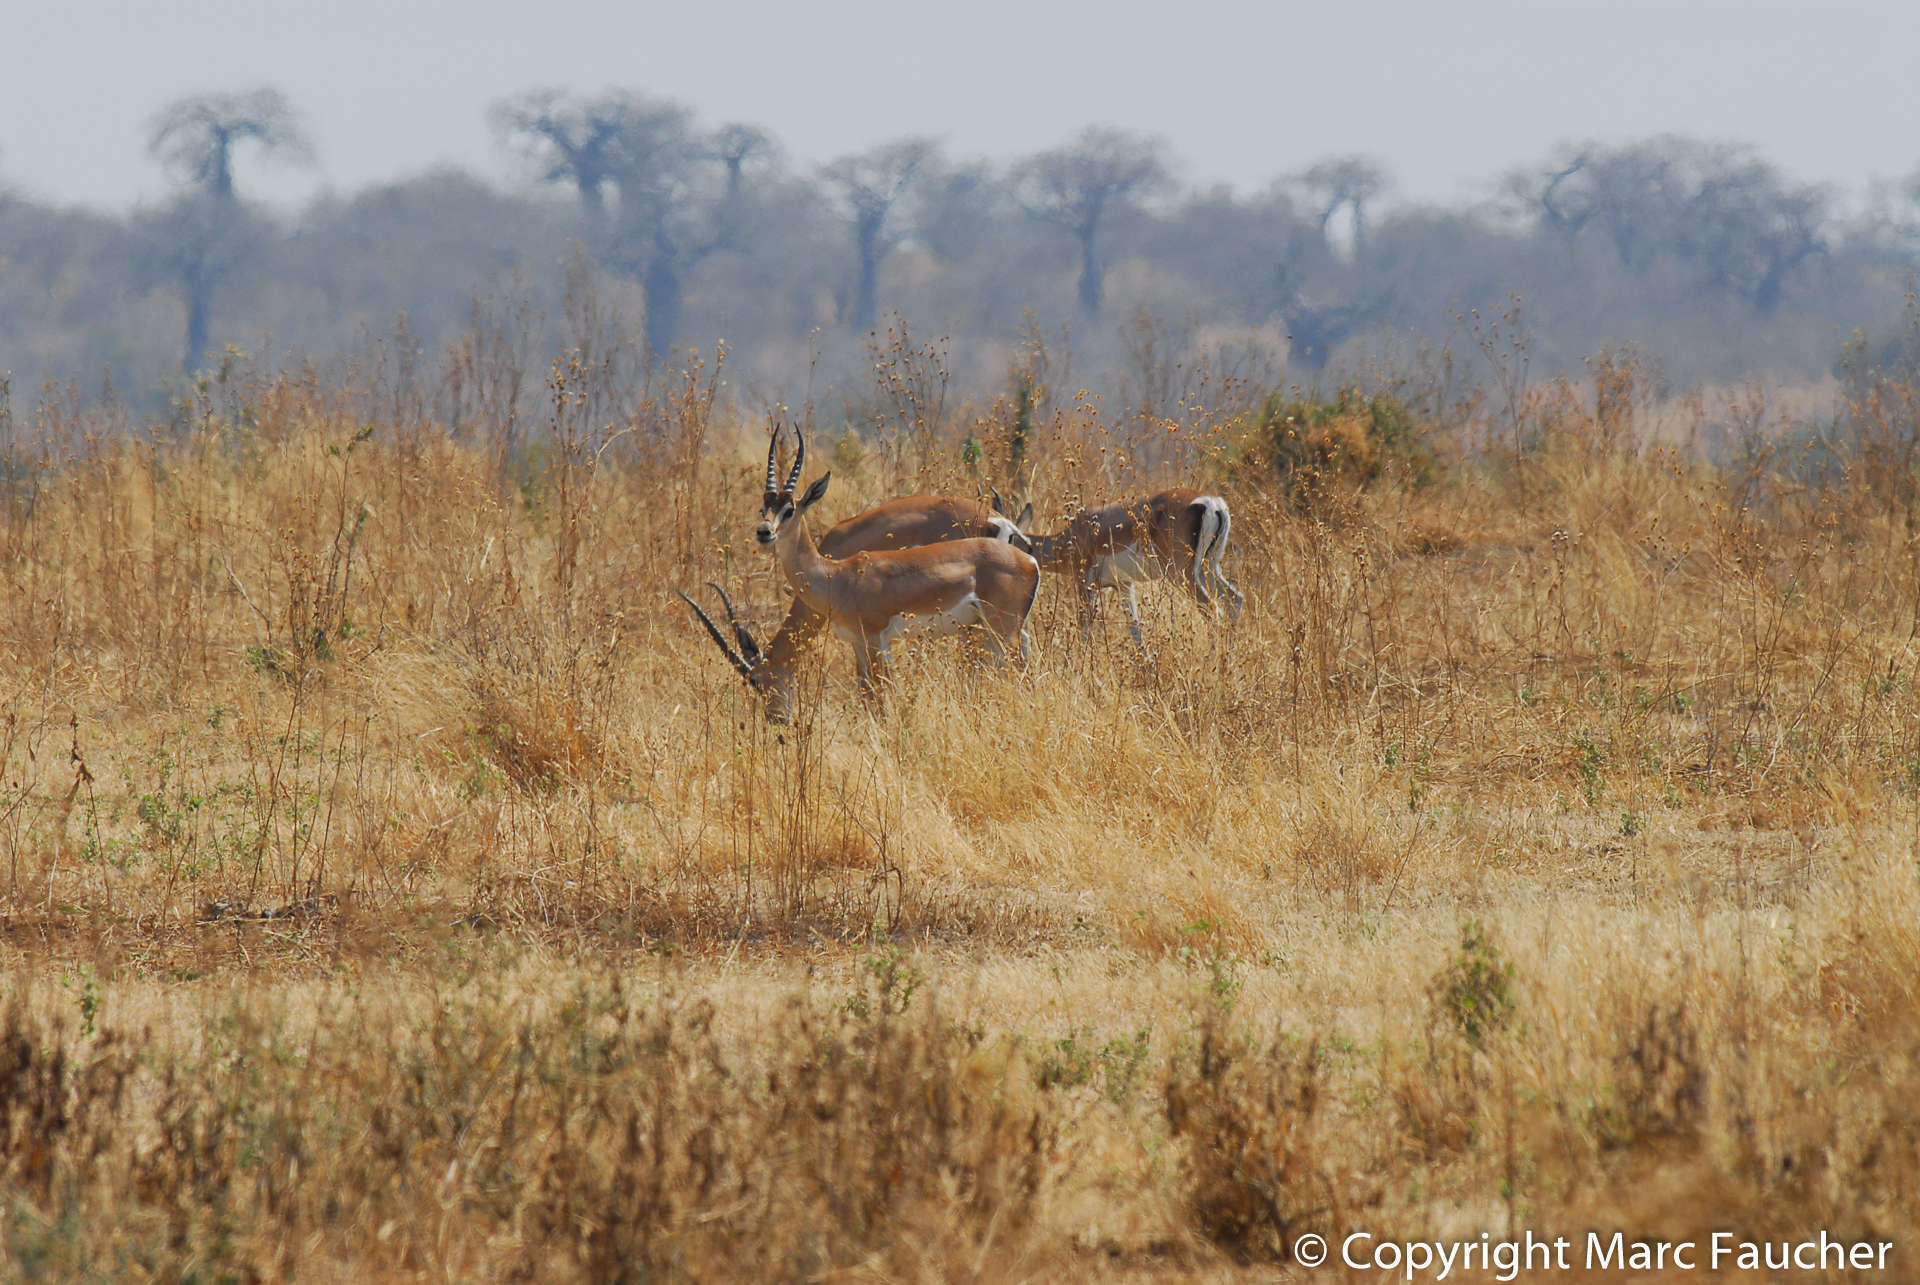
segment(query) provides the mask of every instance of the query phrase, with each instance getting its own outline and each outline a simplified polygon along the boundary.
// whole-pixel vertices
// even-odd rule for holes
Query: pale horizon
[[[202,0],[165,13],[152,6],[85,1],[21,15],[15,64],[0,84],[0,189],[50,203],[118,212],[164,200],[176,189],[144,149],[152,117],[185,94],[269,85],[285,91],[313,139],[317,162],[302,169],[243,150],[237,159],[242,192],[285,210],[454,165],[509,189],[530,184],[487,127],[488,104],[528,88],[631,89],[686,103],[708,124],[743,119],[772,131],[800,170],[908,133],[940,137],[952,156],[1006,163],[1100,123],[1165,137],[1185,188],[1254,192],[1328,154],[1376,156],[1394,176],[1393,200],[1457,205],[1488,195],[1499,175],[1575,140],[1616,143],[1668,133],[1749,145],[1793,179],[1828,185],[1844,205],[1857,205],[1872,183],[1920,168],[1920,9],[1886,0],[1846,5],[1495,3],[1348,6],[1336,12],[1283,5],[1255,12],[1209,0],[1179,10],[1110,11],[1096,23],[1064,8],[988,2],[959,17],[845,1],[805,7],[750,5],[730,12],[725,31],[691,10],[572,0],[544,7],[535,29],[502,0],[383,5],[347,0],[323,8]]]

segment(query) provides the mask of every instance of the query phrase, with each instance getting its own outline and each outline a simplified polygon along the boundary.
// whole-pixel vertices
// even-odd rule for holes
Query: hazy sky
[[[1365,152],[1385,160],[1406,197],[1454,200],[1479,194],[1490,176],[1573,138],[1620,140],[1669,131],[1754,143],[1792,175],[1852,191],[1920,165],[1920,2],[1755,3],[1750,0],[1424,0],[1304,4],[1169,0],[1157,4],[982,0],[967,4],[649,0],[120,0],[0,0],[7,49],[0,73],[0,183],[44,199],[117,207],[164,196],[168,183],[143,151],[148,120],[161,105],[186,92],[277,85],[303,113],[317,145],[318,165],[301,172],[239,159],[242,191],[288,203],[328,188],[341,193],[452,161],[504,180],[517,174],[485,125],[489,101],[532,86],[636,88],[686,101],[710,124],[737,118],[769,126],[803,165],[909,132],[942,136],[956,154],[1003,159],[1057,143],[1091,122],[1115,124],[1165,135],[1194,185],[1224,182],[1249,191],[1328,153]]]

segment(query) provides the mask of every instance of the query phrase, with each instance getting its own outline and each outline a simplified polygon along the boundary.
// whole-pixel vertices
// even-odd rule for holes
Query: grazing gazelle
[[[828,558],[843,559],[858,553],[904,549],[969,538],[1007,538],[1014,525],[978,501],[916,494],[894,499],[836,524],[819,538],[816,548]],[[730,644],[709,616],[685,594],[681,594],[730,663],[762,698],[767,719],[778,722],[788,720],[793,713],[794,681],[801,654],[826,623],[826,616],[809,606],[804,597],[796,595],[785,618],[764,650],[736,617],[731,601],[718,585],[710,585],[721,600],[739,650]]]
[[[1214,588],[1229,598],[1229,615],[1236,618],[1244,605],[1244,596],[1225,576],[1220,564],[1231,530],[1231,514],[1223,498],[1177,488],[1080,512],[1055,536],[1029,536],[1022,530],[1032,518],[1032,504],[1027,505],[1011,531],[1003,529],[998,536],[1032,553],[1044,570],[1070,575],[1079,591],[1080,618],[1084,632],[1091,628],[1094,590],[1126,586],[1131,632],[1136,645],[1143,641],[1136,586],[1143,579],[1171,579],[1184,584],[1200,604],[1214,609]]]
[[[763,508],[755,539],[778,556],[784,574],[801,601],[853,649],[862,690],[870,694],[889,661],[893,641],[911,635],[938,636],[979,625],[991,650],[1004,659],[1008,643],[1015,643],[1023,664],[1030,648],[1024,625],[1038,591],[1039,567],[1033,558],[1003,539],[969,538],[907,548],[855,553],[845,558],[828,557],[815,544],[805,524],[805,513],[824,496],[831,474],[818,478],[802,497],[794,493],[804,465],[805,441],[798,431],[795,461],[784,486],[776,486],[778,429],[770,442]],[[754,664],[730,652],[716,626],[701,613],[703,624],[751,682]],[[744,651],[750,642],[736,629]]]

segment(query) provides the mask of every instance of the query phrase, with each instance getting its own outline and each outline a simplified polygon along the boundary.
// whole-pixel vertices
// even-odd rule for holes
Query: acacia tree
[[[935,145],[929,139],[909,137],[883,144],[862,153],[844,156],[823,168],[821,177],[838,195],[852,221],[857,264],[857,276],[851,320],[857,330],[869,330],[875,325],[877,310],[877,276],[880,262],[899,240],[888,233],[887,224],[893,208],[935,152]]]
[[[1089,320],[1098,318],[1104,295],[1104,268],[1099,250],[1102,227],[1112,212],[1169,187],[1173,179],[1164,141],[1110,128],[1092,127],[1067,146],[1036,154],[1019,165],[1015,175],[1022,205],[1031,216],[1067,229],[1077,240],[1082,257],[1077,299],[1081,315]]]
[[[312,146],[292,107],[278,89],[262,88],[244,92],[194,95],[177,100],[153,117],[147,150],[190,188],[151,224],[157,258],[180,283],[187,311],[186,339],[183,369],[190,373],[205,357],[214,289],[235,270],[263,240],[262,230],[238,202],[233,175],[234,152],[241,143],[250,142],[266,153],[295,161],[311,160]]]
[[[1605,236],[1622,265],[1632,271],[1645,270],[1659,253],[1677,246],[1682,238],[1686,182],[1683,163],[1661,143],[1642,143],[1613,148],[1592,144],[1562,147],[1541,171],[1520,171],[1510,181],[1512,188],[1531,208],[1540,226],[1573,242],[1590,226]]]

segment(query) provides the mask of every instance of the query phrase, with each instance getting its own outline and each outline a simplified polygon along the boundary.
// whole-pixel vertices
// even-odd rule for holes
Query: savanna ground
[[[1148,648],[1133,649],[1112,601],[1089,644],[1058,581],[1043,582],[1031,672],[977,671],[950,645],[908,658],[881,709],[857,699],[842,646],[819,647],[795,723],[773,728],[670,591],[722,579],[766,638],[787,597],[751,538],[765,433],[708,368],[635,390],[596,386],[592,364],[561,364],[545,422],[489,438],[312,378],[212,377],[171,426],[141,430],[51,397],[8,431],[0,530],[5,1009],[0,1045],[0,1193],[7,1274],[38,1279],[1379,1279],[1291,1261],[1301,1232],[1425,1241],[1624,1230],[1628,1237],[1894,1240],[1888,1280],[1920,1274],[1920,689],[1913,384],[1866,374],[1826,397],[1847,431],[1800,448],[1762,391],[1655,399],[1633,362],[1603,359],[1587,384],[1536,386],[1498,359],[1484,395],[1114,416],[1086,396],[1035,417],[1024,397],[950,410],[929,352],[896,348],[865,436],[817,436],[827,521],[907,490],[967,494],[1016,476],[1049,530],[1073,505],[1201,479],[1229,497],[1245,617],[1222,628],[1169,589],[1147,589]]]

